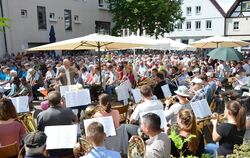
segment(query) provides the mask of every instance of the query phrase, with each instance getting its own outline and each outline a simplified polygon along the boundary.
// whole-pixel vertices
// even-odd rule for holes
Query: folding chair
[[[118,106],[112,107],[112,109],[117,110],[118,110],[121,117],[120,122],[121,123],[126,123],[127,121],[127,114],[129,106],[130,105],[126,105],[122,106]]]

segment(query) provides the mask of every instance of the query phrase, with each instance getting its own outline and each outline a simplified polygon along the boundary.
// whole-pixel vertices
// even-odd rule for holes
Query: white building
[[[78,37],[97,32],[102,33],[109,34],[113,25],[112,22],[112,15],[108,11],[109,5],[103,0],[32,0],[0,0],[2,4],[0,8],[0,16],[8,17],[11,21],[10,22],[10,28],[7,27],[5,37],[4,33],[0,33],[0,56],[7,52],[12,53],[23,52],[25,49],[43,44],[49,43],[49,35],[50,29],[53,24],[54,27],[56,40],[59,41],[76,37]]]
[[[200,39],[216,35],[224,35],[225,33],[225,17],[226,15],[222,7],[218,4],[216,0],[183,0],[182,8],[183,16],[185,19],[182,23],[180,22],[176,24],[175,29],[173,32],[164,35],[167,37],[169,37],[183,43],[189,44]]]
[[[228,12],[226,18],[226,36],[227,36],[238,39],[243,40],[250,42],[250,0],[239,0],[235,2]]]

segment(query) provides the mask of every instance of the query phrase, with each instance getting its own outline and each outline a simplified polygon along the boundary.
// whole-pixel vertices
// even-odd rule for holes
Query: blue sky
[[[222,8],[226,13],[228,11],[236,0],[217,0],[218,3]]]

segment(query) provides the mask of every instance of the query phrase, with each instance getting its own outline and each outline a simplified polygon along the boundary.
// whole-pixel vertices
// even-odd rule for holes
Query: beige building
[[[108,11],[109,5],[103,0],[0,0],[2,5],[0,7],[0,16],[2,16],[10,18],[10,29],[7,28],[5,34],[0,32],[0,56],[3,56],[6,52],[11,53],[23,52],[28,48],[44,44],[49,43],[49,33],[52,25],[53,25],[55,32],[56,41],[59,41],[72,38],[78,37],[97,32],[107,34],[109,34],[113,25],[112,22],[112,15]]]

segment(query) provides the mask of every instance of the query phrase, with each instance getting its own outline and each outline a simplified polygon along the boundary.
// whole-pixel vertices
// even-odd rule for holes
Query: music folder
[[[15,97],[11,98],[11,100],[16,109],[17,113],[20,113],[29,112],[29,100],[28,96],[18,96],[20,97]]]
[[[202,119],[206,117],[211,116],[212,114],[211,110],[206,99],[204,99],[194,102],[192,102],[190,103],[193,111],[195,115],[196,118],[198,119]]]
[[[89,89],[80,89],[82,90],[73,91],[69,91],[65,93],[66,108],[67,107],[75,107],[80,106],[87,105],[91,103],[91,99]]]
[[[143,112],[139,114],[141,119],[145,114],[152,113],[156,114],[160,117],[161,121],[161,128],[162,128],[166,127],[167,123],[165,116],[165,114],[163,110],[152,110],[154,111]]]
[[[82,120],[84,121],[84,127],[86,135],[88,135],[87,131],[87,127],[93,122],[98,122],[102,124],[104,128],[104,132],[105,132],[107,137],[112,136],[116,136],[116,132],[112,116],[109,116],[105,117],[100,117],[89,119]]]
[[[44,132],[46,134],[47,138],[46,145],[46,149],[69,149],[74,147],[77,141],[77,127],[78,129],[77,125],[61,125],[59,126],[46,126]]]
[[[163,90],[164,97],[168,97],[173,95],[172,94],[171,92],[168,84],[164,84],[166,85],[161,86],[162,92]]]

